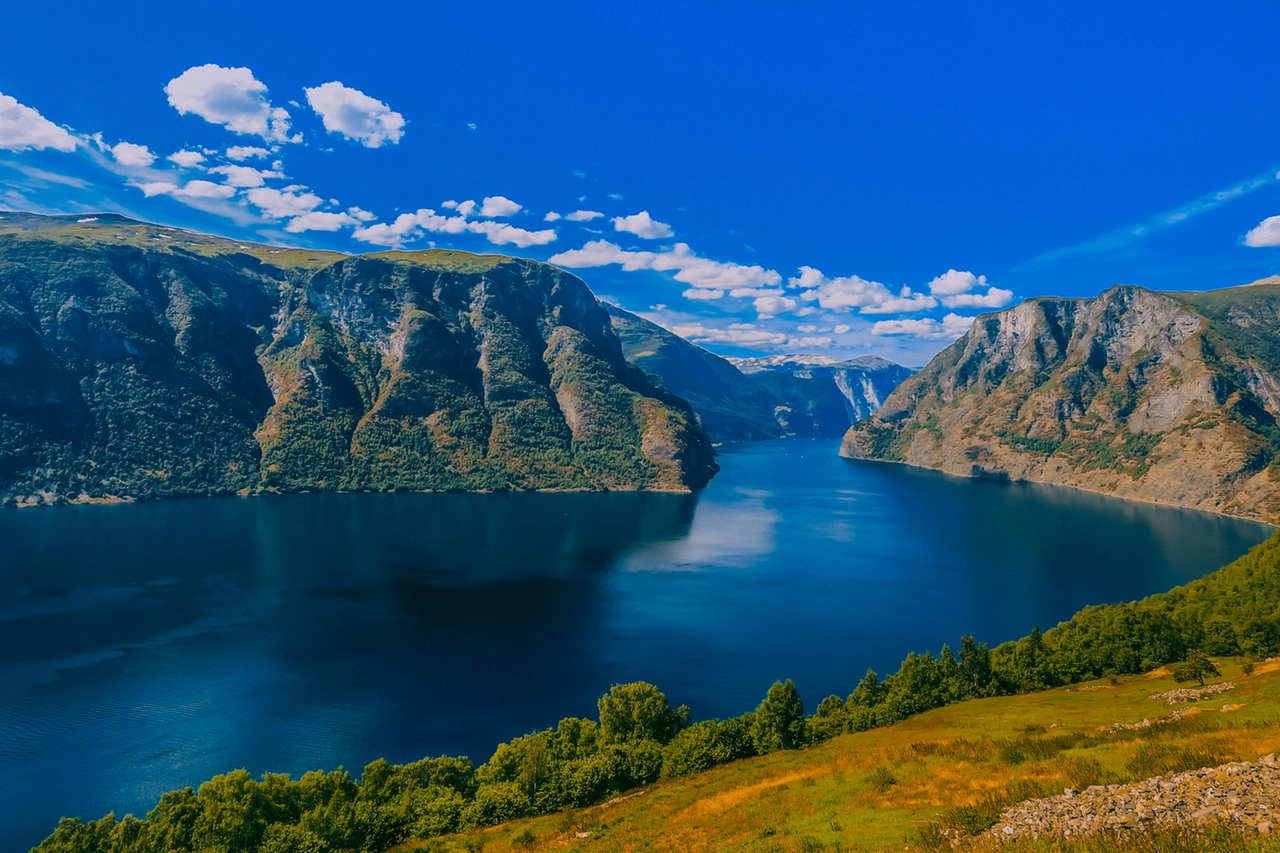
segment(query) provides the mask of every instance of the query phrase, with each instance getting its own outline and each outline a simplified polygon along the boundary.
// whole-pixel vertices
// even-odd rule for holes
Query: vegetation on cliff
[[[504,257],[438,251],[352,256],[241,244],[107,215],[85,219],[7,214],[0,218],[0,499],[9,504],[253,491],[432,489],[686,489],[703,484],[716,470],[708,442],[687,402],[657,387],[626,361],[606,311],[579,279],[543,264]]]
[[[592,804],[656,780],[678,778],[736,760],[812,746],[838,736],[892,725],[927,711],[971,699],[1033,692],[1108,675],[1114,680],[1206,654],[1260,657],[1280,651],[1280,537],[1279,533],[1232,564],[1186,586],[1133,603],[1087,608],[1065,623],[992,649],[965,636],[958,655],[944,647],[939,655],[910,653],[897,672],[881,680],[871,671],[847,697],[827,696],[810,716],[791,681],[775,683],[756,710],[735,718],[692,723],[687,707],[674,708],[656,687],[642,683],[616,686],[598,702],[599,720],[568,718],[554,727],[500,744],[488,762],[476,769],[466,758],[428,759],[401,767],[374,761],[356,781],[344,771],[308,773],[298,780],[270,773],[259,782],[240,770],[200,786],[166,794],[145,820],[109,816],[91,823],[69,818],[37,849],[43,853],[157,853],[195,849],[238,851],[384,851],[410,838],[424,838]],[[1024,743],[1018,764],[1042,746]],[[897,779],[887,771],[876,784],[888,789]]]
[[[1037,298],[998,313],[979,317],[969,331],[894,392],[879,412],[848,430],[843,455],[904,462],[960,475],[1001,477],[1067,485],[1274,522],[1280,513],[1280,279],[1268,279],[1248,286],[1204,293],[1159,293],[1118,285],[1094,299]]]

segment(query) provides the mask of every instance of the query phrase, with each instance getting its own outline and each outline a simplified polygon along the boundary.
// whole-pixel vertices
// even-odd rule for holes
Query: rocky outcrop
[[[1160,827],[1196,828],[1212,824],[1223,825],[1258,834],[1269,835],[1277,831],[1276,822],[1280,817],[1280,768],[1273,754],[1254,762],[1242,762],[1152,778],[1131,784],[1090,787],[1083,791],[1067,790],[1060,796],[1023,802],[1005,811],[988,834],[1003,841],[1075,838],[1099,835],[1112,836]]]
[[[1119,285],[1092,299],[1037,298],[998,313],[980,316],[969,331],[891,394],[879,412],[851,427],[842,445],[842,456],[892,460],[962,475],[1063,484],[1131,498],[1196,508],[1273,522],[1280,519],[1280,393],[1280,281],[1269,280],[1249,286],[1199,294],[1160,293]]]
[[[352,256],[242,244],[104,215],[92,220],[7,214],[0,218],[0,499],[13,504],[203,493],[352,489],[688,489],[703,484],[716,470],[709,443],[687,402],[656,386],[626,361],[606,310],[578,278],[535,261],[439,251]]]

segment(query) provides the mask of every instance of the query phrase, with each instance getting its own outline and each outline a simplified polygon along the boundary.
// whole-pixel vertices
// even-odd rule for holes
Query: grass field
[[[758,853],[951,849],[951,839],[982,833],[1006,805],[1031,797],[1061,793],[1063,788],[1131,781],[1176,771],[1254,758],[1280,750],[1280,662],[1258,663],[1247,676],[1240,660],[1220,659],[1222,679],[1236,682],[1235,690],[1175,707],[1147,697],[1177,687],[1166,667],[1148,674],[1018,696],[975,700],[932,711],[888,728],[841,736],[816,747],[734,762],[699,775],[663,782],[595,807],[511,823],[486,830],[401,845],[398,852],[457,851],[496,853],[511,851],[578,849],[596,851],[740,851]],[[1211,834],[1193,837],[1167,834],[1131,842],[1097,841],[1003,845],[1005,851],[1058,850],[1231,851],[1280,850],[1280,839]],[[1145,721],[1155,723],[1147,727],[1112,729]],[[1180,709],[1180,720],[1158,723]]]

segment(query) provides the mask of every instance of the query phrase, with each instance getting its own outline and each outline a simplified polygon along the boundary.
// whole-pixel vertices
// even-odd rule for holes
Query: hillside
[[[688,489],[704,483],[716,470],[710,446],[686,402],[654,386],[625,360],[606,311],[580,279],[544,264],[512,258],[437,251],[356,256],[245,244],[132,221],[119,216],[49,217],[7,213],[0,216],[0,499],[11,504],[261,491],[431,489]]]
[[[892,389],[913,372],[909,369],[877,357],[863,357],[849,361],[820,356],[777,356],[747,359],[727,359],[714,354],[649,321],[614,306],[607,306],[627,359],[662,381],[668,389],[691,403],[714,442],[752,441],[785,436],[819,437],[841,435],[855,421],[875,412]]]
[[[1092,299],[1036,298],[1001,312],[981,316],[965,334],[891,394],[879,412],[853,426],[844,438],[842,456],[896,461],[962,475],[1045,482],[1272,522],[1280,516],[1280,279],[1273,278],[1242,287],[1203,293],[1160,293],[1119,285]]]

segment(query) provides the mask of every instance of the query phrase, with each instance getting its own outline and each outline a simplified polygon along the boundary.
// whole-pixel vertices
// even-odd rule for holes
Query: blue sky
[[[843,357],[871,353],[918,365],[965,330],[974,315],[1035,295],[1089,296],[1117,282],[1180,290],[1229,286],[1280,273],[1280,81],[1274,65],[1279,4],[794,4],[402,3],[359,8],[349,3],[224,3],[204,7],[143,4],[12,4],[0,66],[0,207],[65,214],[108,210],[226,236],[358,252],[437,246],[548,259],[580,274],[597,293],[725,354],[814,352]]]

